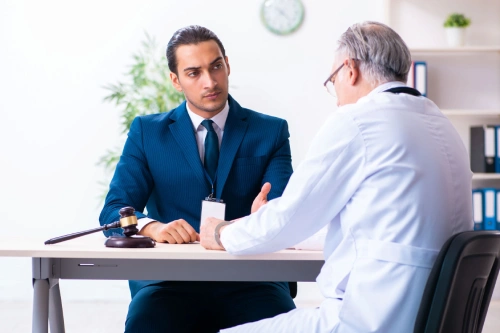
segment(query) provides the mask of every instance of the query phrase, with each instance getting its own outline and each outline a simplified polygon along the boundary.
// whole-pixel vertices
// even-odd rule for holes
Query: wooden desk
[[[196,281],[315,281],[324,262],[323,252],[286,250],[270,254],[246,256],[235,256],[223,251],[207,251],[198,244],[183,244],[179,245],[159,244],[153,249],[126,249],[106,248],[104,244],[105,238],[84,237],[52,245],[44,245],[42,240],[23,240],[16,242],[0,242],[0,257],[32,257],[32,271],[34,294],[32,332],[48,333],[48,322],[53,333],[64,332],[64,323],[59,285],[59,279],[161,280]]]

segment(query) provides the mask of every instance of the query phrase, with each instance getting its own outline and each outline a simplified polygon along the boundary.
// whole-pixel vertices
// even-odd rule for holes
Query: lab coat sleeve
[[[221,241],[228,252],[235,254],[253,254],[273,252],[293,246],[313,235],[330,222],[343,208],[349,201],[364,177],[365,154],[366,150],[363,139],[355,122],[347,112],[338,112],[330,116],[313,141],[306,157],[293,174],[282,196],[269,202],[255,213],[241,219],[225,228],[221,235]]]
[[[322,251],[324,247],[324,244],[326,236],[328,230],[328,226],[324,226],[323,228],[308,238],[291,247],[291,249],[302,250]]]

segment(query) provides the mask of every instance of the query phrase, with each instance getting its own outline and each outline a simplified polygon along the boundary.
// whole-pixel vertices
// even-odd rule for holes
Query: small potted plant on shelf
[[[454,13],[449,15],[444,23],[448,45],[453,47],[457,47],[465,45],[465,28],[469,26],[471,22],[470,18],[466,18],[463,14]]]

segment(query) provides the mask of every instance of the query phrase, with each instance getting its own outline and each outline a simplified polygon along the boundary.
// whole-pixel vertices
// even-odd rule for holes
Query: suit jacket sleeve
[[[142,213],[153,188],[153,181],[144,151],[143,142],[143,131],[141,118],[137,116],[132,123],[128,135],[122,154],[116,168],[105,202],[104,207],[99,218],[101,226],[120,219],[119,210],[126,206],[132,206],[136,210],[136,214],[139,219],[147,216]],[[114,234],[121,234],[121,229],[115,229],[104,231],[105,236],[110,236]]]
[[[281,196],[293,171],[291,161],[291,155],[288,126],[286,121],[282,119],[281,125],[275,140],[275,150],[271,156],[263,177],[261,186],[262,185],[267,182],[271,183],[271,190],[268,196],[268,201]]]

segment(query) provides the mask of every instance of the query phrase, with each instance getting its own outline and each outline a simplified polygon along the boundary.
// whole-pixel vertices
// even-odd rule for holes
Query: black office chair
[[[289,288],[290,290],[290,294],[293,300],[296,297],[298,289],[297,282],[288,282]]]
[[[443,246],[430,273],[423,295],[414,328],[414,333],[481,333],[500,267],[500,231],[467,231],[452,236]]]

